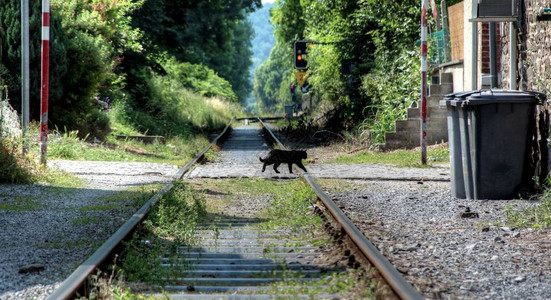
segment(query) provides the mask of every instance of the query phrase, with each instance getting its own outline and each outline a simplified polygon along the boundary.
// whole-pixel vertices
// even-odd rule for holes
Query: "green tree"
[[[49,119],[56,127],[79,130],[81,135],[91,134],[99,138],[103,137],[108,130],[107,118],[99,113],[94,101],[95,96],[100,94],[100,89],[106,94],[116,93],[122,86],[124,75],[116,71],[120,53],[127,48],[139,47],[137,40],[139,36],[138,32],[130,28],[128,20],[125,16],[140,4],[116,0],[68,1],[55,0],[51,1],[50,42],[50,100]],[[6,28],[7,35],[2,44],[3,52],[7,54],[2,57],[6,81],[9,87],[13,106],[20,107],[21,66],[20,35],[20,2],[0,0],[0,27]],[[30,64],[30,83],[31,87],[30,96],[31,117],[38,120],[40,93],[40,71],[41,61],[40,57],[41,27],[41,1],[33,0],[30,3],[30,39],[31,43]]]
[[[5,33],[2,42],[2,61],[0,65],[0,71],[9,91],[11,105],[18,110],[21,108],[21,42],[21,20],[20,1],[14,1],[0,0],[0,28],[4,28]],[[30,44],[30,108],[31,118],[37,119],[39,117],[40,99],[41,34],[41,1],[33,0],[30,4],[29,24]],[[51,38],[50,45],[50,94],[51,102],[61,101],[63,90],[63,82],[61,78],[67,73],[67,38],[61,26],[60,19],[53,15],[50,24]]]
[[[376,113],[377,109],[372,103],[381,103],[373,97],[379,97],[381,93],[371,93],[375,89],[365,87],[365,76],[374,72],[390,77],[383,82],[401,82],[390,76],[398,76],[400,72],[392,70],[385,71],[384,67],[398,68],[397,64],[388,63],[399,58],[411,59],[412,55],[404,55],[404,52],[413,50],[413,42],[418,38],[419,8],[417,1],[337,0],[316,1],[312,0],[279,0],[272,12],[272,22],[274,26],[278,50],[272,52],[267,62],[256,71],[254,90],[258,100],[262,102],[264,107],[279,106],[287,100],[287,86],[292,79],[292,49],[292,42],[298,39],[312,40],[316,42],[308,52],[309,72],[308,82],[312,85],[311,91],[321,96],[322,100],[332,104],[339,110],[338,118],[331,122],[346,127],[352,127]],[[399,99],[391,103],[399,103],[406,102]]]
[[[251,61],[250,39],[253,35],[250,24],[245,20],[248,13],[261,6],[260,0],[202,0],[175,1],[153,0],[147,0],[142,8],[133,14],[133,24],[144,32],[147,55],[142,55],[142,59],[134,59],[134,61],[149,59],[147,64],[159,69],[159,64],[155,63],[156,55],[165,52],[181,61],[185,61],[195,64],[205,64],[231,83],[234,90],[240,101],[244,100],[251,88],[248,80]]]

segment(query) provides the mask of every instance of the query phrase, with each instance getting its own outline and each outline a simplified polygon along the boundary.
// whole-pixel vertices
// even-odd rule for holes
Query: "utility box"
[[[496,21],[502,20],[503,21],[510,21],[516,19],[518,15],[518,0],[481,0],[478,5],[478,19],[496,19]]]
[[[291,105],[285,105],[284,108],[286,118],[291,119],[293,118],[293,107],[295,106]]]

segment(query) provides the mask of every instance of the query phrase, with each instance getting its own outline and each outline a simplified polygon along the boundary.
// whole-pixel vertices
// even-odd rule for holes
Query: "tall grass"
[[[507,205],[505,212],[507,219],[507,224],[511,226],[520,227],[529,227],[537,229],[542,228],[549,228],[551,225],[551,178],[547,177],[547,186],[542,194],[539,198],[539,201],[530,205],[530,207],[523,209],[514,209],[511,205]]]
[[[368,97],[372,99],[372,103],[364,108],[364,115],[369,115],[359,127],[359,131],[369,131],[372,146],[384,142],[384,133],[395,129],[395,121],[405,119],[407,113],[407,109],[411,104],[416,102],[420,92],[418,67],[419,61],[414,51],[403,51],[399,58],[395,60],[391,60],[383,56],[376,61],[376,67],[373,71],[362,78],[362,90]]]
[[[206,132],[222,128],[232,117],[244,114],[242,106],[221,96],[203,97],[200,91],[194,92],[187,87],[185,78],[180,67],[167,64],[164,68],[167,74],[159,74],[149,70],[142,70],[139,76],[143,84],[138,87],[139,91],[133,94],[134,99],[119,101],[114,108],[128,124],[132,124],[134,128],[143,133],[158,135],[181,136],[185,137],[197,132]]]

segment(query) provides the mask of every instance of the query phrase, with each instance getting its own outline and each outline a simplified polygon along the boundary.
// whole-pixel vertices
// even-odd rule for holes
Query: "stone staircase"
[[[447,113],[446,108],[440,107],[439,101],[443,99],[445,95],[453,92],[453,79],[451,73],[441,73],[440,77],[433,77],[428,89],[429,96],[427,98],[427,144],[431,145],[448,141],[447,122]],[[408,108],[407,116],[407,120],[397,120],[395,124],[395,132],[385,132],[385,143],[378,146],[378,148],[384,151],[399,149],[411,149],[420,146],[420,108]]]

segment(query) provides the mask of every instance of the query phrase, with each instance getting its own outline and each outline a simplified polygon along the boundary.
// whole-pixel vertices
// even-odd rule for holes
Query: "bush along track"
[[[135,297],[164,296],[199,293],[223,296],[233,294],[276,296],[283,299],[301,297],[320,299],[338,296],[346,298],[374,297],[374,286],[365,280],[365,270],[351,264],[348,258],[334,252],[333,237],[325,233],[324,227],[328,227],[312,205],[315,195],[303,181],[271,181],[260,179],[203,179],[176,182],[174,188],[162,197],[130,241],[126,242],[110,275],[115,278],[107,289],[118,295],[131,293]]]

